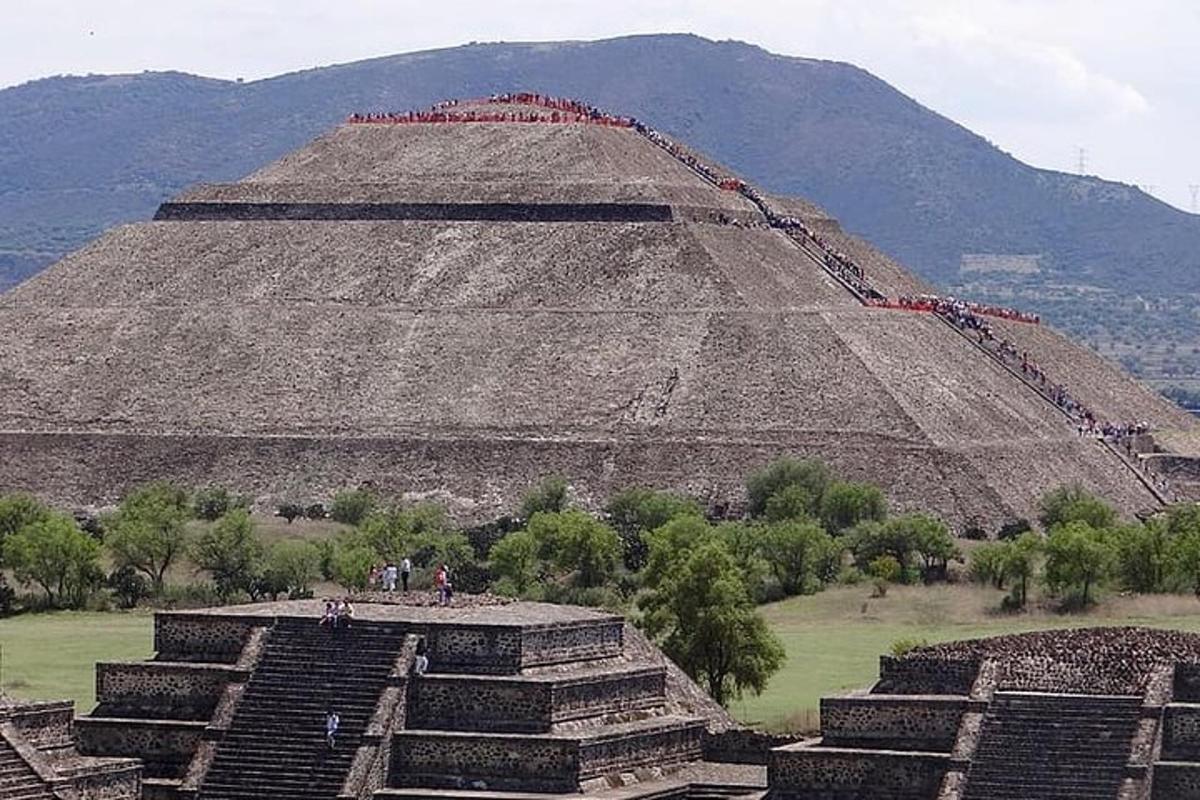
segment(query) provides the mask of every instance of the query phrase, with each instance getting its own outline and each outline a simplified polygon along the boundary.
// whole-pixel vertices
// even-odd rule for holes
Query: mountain
[[[177,73],[51,78],[0,91],[0,287],[25,277],[117,222],[148,217],[160,201],[193,182],[231,180],[301,144],[354,110],[416,108],[448,96],[468,97],[521,88],[575,97],[639,117],[694,144],[774,192],[805,196],[827,208],[846,225],[941,286],[985,282],[980,291],[1038,298],[1044,286],[1084,286],[1090,291],[1163,295],[1200,291],[1200,218],[1173,209],[1130,186],[1030,167],[851,64],[778,56],[744,43],[711,41],[689,35],[653,35],[589,42],[472,45],[330,66],[247,83],[212,80]],[[1017,254],[1027,271],[959,272],[965,254]],[[1077,297],[1070,293],[1062,306],[1066,315]],[[1002,265],[1004,260],[986,259],[971,264]]]

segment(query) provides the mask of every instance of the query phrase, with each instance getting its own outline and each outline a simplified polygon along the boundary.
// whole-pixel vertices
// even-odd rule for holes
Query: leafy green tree
[[[840,548],[818,523],[810,520],[774,523],[762,529],[761,547],[763,556],[784,593],[790,595],[815,592],[828,578],[829,563],[835,559],[834,553],[840,553]]]
[[[366,489],[342,490],[336,494],[329,508],[328,515],[331,519],[344,524],[357,526],[373,511],[377,504],[377,499],[374,493]]]
[[[275,543],[266,550],[264,564],[261,577],[264,581],[262,587],[274,596],[284,593],[294,599],[311,595],[313,585],[321,576],[321,550],[311,542],[299,540],[283,540]]]
[[[264,548],[249,513],[243,509],[236,509],[223,516],[197,539],[193,547],[192,558],[197,567],[210,573],[220,597],[224,602],[239,590],[249,592],[254,581],[261,571]]]
[[[815,513],[817,504],[816,500],[811,494],[809,489],[798,484],[792,484],[779,489],[767,499],[765,509],[766,519],[771,522],[778,522],[810,519]]]
[[[673,493],[640,488],[623,490],[611,498],[604,511],[622,539],[624,564],[631,571],[637,571],[644,567],[648,551],[643,536],[647,532],[662,526],[675,517],[683,515],[701,516],[703,511],[696,500]]]
[[[1085,521],[1077,520],[1059,525],[1052,530],[1045,543],[1045,575],[1048,587],[1056,593],[1069,593],[1084,606],[1092,602],[1092,590],[1109,576],[1114,557],[1114,552],[1103,530],[1097,530]]]
[[[810,510],[818,508],[831,479],[828,468],[821,461],[781,458],[754,472],[748,477],[746,482],[749,510],[753,516],[761,516],[766,513],[768,500],[774,495],[789,487],[799,487],[804,490],[809,498]]]
[[[648,548],[647,563],[641,574],[644,585],[653,588],[665,582],[678,570],[694,549],[718,537],[715,528],[701,516],[681,515],[644,535]]]
[[[756,602],[764,602],[771,596],[766,585],[771,572],[771,567],[763,553],[763,540],[764,526],[757,523],[737,521],[722,522],[711,528],[711,533],[725,544],[741,574],[748,591]],[[817,565],[818,572],[822,571],[822,565]]]
[[[690,676],[701,683],[715,700],[724,706],[747,691],[760,693],[783,662],[785,654],[782,646],[755,609],[737,566],[724,543],[715,537],[710,537],[693,549],[640,602],[646,613],[643,620],[647,632],[659,641],[666,654]],[[655,546],[661,546],[666,536],[652,542],[652,560]]]
[[[602,585],[613,575],[622,549],[620,538],[612,528],[584,511],[572,509],[562,512],[538,512],[528,519],[527,530],[538,544],[540,557],[560,571],[574,572],[577,586],[588,588]]]
[[[29,522],[5,538],[4,547],[6,561],[17,581],[24,585],[37,585],[43,590],[50,605],[76,608],[82,606],[89,594],[104,577],[99,567],[100,544],[79,529],[71,517],[54,512],[50,512]]]
[[[370,574],[377,560],[375,552],[369,547],[351,541],[336,548],[332,558],[332,569],[334,582],[346,589],[362,591],[368,587]]]
[[[961,561],[962,555],[948,527],[939,519],[923,514],[908,514],[885,522],[885,527],[890,525],[910,529],[913,542],[913,550],[920,560],[922,579],[926,582],[945,579],[949,561]]]
[[[196,518],[212,522],[217,520],[233,509],[249,509],[249,499],[235,495],[226,488],[219,486],[209,486],[195,492],[192,503],[192,514]]]
[[[382,559],[398,563],[405,557],[409,557],[420,566],[427,566],[443,554],[436,542],[454,533],[445,509],[437,503],[427,503],[376,510],[360,523],[359,532],[364,543],[371,547]]]
[[[1116,522],[1116,510],[1078,485],[1060,487],[1047,493],[1039,502],[1039,518],[1044,530],[1049,531],[1058,526],[1077,521],[1086,523],[1095,530],[1110,528]]]
[[[1152,519],[1143,524],[1133,524],[1120,526],[1112,530],[1112,542],[1116,555],[1116,568],[1121,584],[1128,590],[1140,593],[1154,593],[1167,591],[1167,582],[1170,575],[1170,541],[1168,522],[1160,519]]]
[[[187,551],[188,541],[186,526],[191,510],[186,492],[170,483],[156,482],[136,489],[123,499],[117,511],[105,520],[105,543],[117,567],[130,566],[148,576],[156,595],[162,591],[166,572]]]
[[[1180,529],[1179,533],[1171,537],[1169,548],[1169,559],[1171,566],[1171,572],[1175,579],[1187,586],[1200,598],[1200,530],[1188,530]]]
[[[504,593],[516,596],[522,596],[534,585],[539,576],[542,563],[539,557],[539,544],[533,533],[527,530],[510,533],[492,546],[490,553],[490,565],[494,574],[503,581]]]
[[[43,519],[50,515],[51,509],[32,496],[24,494],[8,494],[0,497],[0,544],[9,535],[15,533],[30,523]]]
[[[820,517],[827,530],[835,535],[853,527],[862,522],[870,520],[881,522],[887,517],[888,510],[886,498],[880,488],[871,484],[850,482],[834,482],[826,490],[822,497],[820,509]]]
[[[519,516],[523,519],[528,520],[538,513],[557,513],[565,511],[569,504],[569,485],[567,480],[559,475],[551,475],[543,478],[524,494],[519,511]]]
[[[975,547],[971,552],[969,562],[969,574],[972,580],[982,584],[990,585],[997,589],[1003,589],[1007,579],[1006,565],[1009,542],[991,542]]]
[[[1020,535],[1017,539],[1004,543],[1002,571],[1005,577],[1012,582],[1012,588],[1009,595],[1011,603],[1016,608],[1022,608],[1026,605],[1028,597],[1028,584],[1035,575],[1039,556],[1043,548],[1043,541],[1039,535],[1030,530]]]

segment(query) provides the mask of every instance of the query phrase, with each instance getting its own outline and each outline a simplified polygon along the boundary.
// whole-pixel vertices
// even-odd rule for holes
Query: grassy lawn
[[[731,710],[739,719],[777,729],[814,730],[818,727],[819,698],[826,695],[869,686],[877,677],[879,655],[889,653],[892,643],[900,639],[923,639],[930,642],[979,637],[1054,627],[1105,625],[1139,625],[1200,631],[1200,605],[1195,598],[1178,596],[1111,597],[1086,615],[1063,615],[1036,611],[1019,615],[999,615],[989,610],[998,605],[1002,593],[969,586],[893,587],[885,598],[870,599],[871,587],[835,587],[817,595],[793,598],[762,607],[764,615],[787,649],[787,662],[762,695],[733,702]]]
[[[6,693],[22,698],[37,699],[73,699],[79,713],[89,712],[94,703],[94,664],[98,661],[139,660],[152,655],[153,624],[151,612],[130,613],[64,612],[22,615],[0,620],[0,685]]]

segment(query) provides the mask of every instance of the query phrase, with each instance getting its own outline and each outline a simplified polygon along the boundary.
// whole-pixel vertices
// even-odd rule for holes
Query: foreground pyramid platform
[[[156,615],[155,658],[146,662],[97,664],[97,708],[76,721],[80,749],[94,757],[141,759],[146,800],[286,798],[419,798],[548,797],[586,793],[601,798],[664,798],[761,796],[766,787],[766,755],[774,738],[744,730],[620,617],[580,608],[531,603],[481,604],[486,598],[463,596],[455,608],[406,604],[423,599],[412,595],[397,602],[359,601],[352,626],[336,630],[320,625],[321,602],[291,601]],[[326,713],[341,718],[332,749],[325,740]],[[415,669],[419,649],[429,659],[425,674]]]
[[[882,657],[879,682],[870,690],[821,700],[821,738],[774,749],[769,764],[770,797],[782,800],[1193,800],[1200,798],[1200,635],[1132,628],[1099,628],[1070,631],[1049,631],[919,648],[902,657]]]
[[[955,522],[1029,516],[1034,497],[1059,484],[1077,481],[1134,514],[1166,500],[1129,453],[1080,435],[1060,408],[938,316],[871,307],[827,267],[825,248],[853,258],[882,297],[919,293],[927,287],[803,200],[761,198],[734,179],[716,180],[686,153],[639,127],[581,122],[460,121],[451,121],[345,125],[235,184],[198,186],[162,206],[155,221],[120,227],[0,298],[0,490],[28,490],[62,503],[107,503],[138,482],[167,477],[191,484],[225,483],[265,501],[325,499],[338,489],[370,482],[385,492],[439,496],[469,517],[509,510],[526,486],[551,471],[568,475],[586,503],[632,484],[681,489],[716,506],[739,503],[744,474],[781,454],[823,457],[842,475],[883,484],[896,507],[932,510]],[[1193,420],[1085,349],[1041,326],[996,319],[994,326],[1104,420],[1146,423],[1157,441],[1196,442]],[[796,216],[824,242],[803,246],[774,223],[776,213]],[[545,114],[537,106],[481,105],[495,114]]]

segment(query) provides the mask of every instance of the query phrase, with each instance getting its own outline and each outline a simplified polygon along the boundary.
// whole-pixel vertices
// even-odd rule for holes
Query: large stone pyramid
[[[929,288],[806,202],[765,197],[643,127],[550,110],[539,104],[485,102],[410,121],[350,122],[235,184],[198,186],[163,206],[154,221],[120,227],[0,298],[0,490],[27,489],[63,502],[106,502],[135,482],[166,476],[192,483],[222,481],[269,500],[318,498],[369,481],[384,490],[440,496],[482,516],[507,507],[538,475],[567,474],[586,501],[631,484],[689,490],[716,504],[737,501],[745,472],[781,454],[821,456],[846,476],[880,482],[896,506],[931,509],[959,522],[1029,514],[1032,499],[1050,487],[1075,480],[1135,513],[1163,500],[1128,452],[1079,434],[1073,421],[1021,376],[936,315],[864,305],[861,293],[831,270],[822,247],[859,266],[875,293],[893,299]],[[996,329],[1103,420],[1146,422],[1154,432],[1190,440],[1193,420],[1098,357],[1041,325],[992,318]],[[806,245],[776,223],[781,214],[822,238]]]

